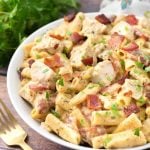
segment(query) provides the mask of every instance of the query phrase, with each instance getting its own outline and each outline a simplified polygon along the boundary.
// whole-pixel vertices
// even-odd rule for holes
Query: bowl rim
[[[21,52],[23,45],[24,45],[31,41],[36,37],[43,34],[44,33],[49,29],[57,24],[61,23],[63,20],[63,18],[62,18],[55,21],[49,23],[45,25],[38,29],[27,37],[18,47],[12,57],[9,64],[7,74],[7,88],[9,97],[12,104],[18,114],[25,123],[31,128],[39,134],[45,138],[46,138],[51,141],[57,144],[61,145],[65,147],[76,149],[88,150],[92,150],[94,148],[90,147],[87,147],[79,145],[76,145],[68,142],[59,137],[58,135],[56,138],[54,134],[47,131],[43,129],[42,129],[40,124],[37,125],[39,126],[32,126],[32,124],[30,124],[29,119],[22,113],[21,108],[20,110],[17,104],[16,106],[17,97],[16,97],[12,87],[12,73],[14,70],[15,63],[14,63],[16,59],[19,55],[19,53],[23,53],[23,51]],[[139,150],[143,149],[150,148],[150,143],[148,143],[146,144],[141,146],[130,148],[124,148],[124,150]],[[93,12],[89,13],[84,13],[86,16],[91,17],[95,16],[101,13],[99,12]],[[105,13],[106,15],[110,15],[110,12],[109,14]],[[16,94],[20,95],[17,93],[16,93]],[[40,128],[37,128],[38,127]]]

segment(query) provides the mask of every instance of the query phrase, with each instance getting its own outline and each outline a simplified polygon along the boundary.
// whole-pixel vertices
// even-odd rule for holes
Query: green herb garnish
[[[106,44],[106,40],[103,36],[98,43]]]
[[[41,56],[37,54],[36,57],[36,59],[40,59],[41,57]]]
[[[114,104],[111,105],[111,110],[113,115],[115,116],[119,116],[119,112],[118,105],[114,103]]]
[[[138,61],[135,62],[135,63],[137,67],[138,67],[142,69],[143,69],[144,65],[144,64]]]
[[[129,29],[126,25],[125,27],[125,31],[129,31]]]
[[[106,78],[108,81],[112,81],[112,78],[110,76],[106,76]]]
[[[120,63],[123,70],[125,70],[125,61],[124,60],[120,60]]]
[[[72,36],[72,32],[68,31],[67,30],[66,35],[70,36],[71,34]]]
[[[51,110],[51,113],[58,118],[60,118],[60,114],[54,110]]]
[[[143,105],[147,102],[146,101],[142,96],[141,98],[137,100],[141,105]]]
[[[64,80],[62,78],[58,80],[58,85],[64,86]]]
[[[111,137],[107,135],[103,141],[104,148],[105,147],[107,147],[108,143],[113,139]]]
[[[81,118],[80,123],[83,127],[85,123],[84,119],[83,118],[82,120]]]
[[[47,90],[46,92],[46,99],[49,100],[50,96],[50,94]]]
[[[134,131],[134,135],[139,136],[140,134],[140,129],[138,128],[137,127]]]

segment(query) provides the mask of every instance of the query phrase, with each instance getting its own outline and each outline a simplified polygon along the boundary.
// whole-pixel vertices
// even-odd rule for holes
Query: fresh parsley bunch
[[[58,18],[71,9],[76,9],[78,8],[78,4],[76,0],[42,0],[44,1],[36,0],[0,0],[0,66],[4,66],[7,65],[13,53],[16,49],[16,48],[21,42],[27,36],[38,28]]]

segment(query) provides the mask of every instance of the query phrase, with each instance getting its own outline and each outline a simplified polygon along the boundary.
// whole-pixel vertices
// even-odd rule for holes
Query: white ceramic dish
[[[12,103],[17,112],[20,116],[30,127],[41,135],[45,138],[56,143],[73,149],[88,150],[92,150],[92,148],[90,148],[78,145],[72,144],[66,141],[51,133],[50,133],[42,128],[38,122],[32,119],[30,114],[31,110],[31,109],[30,105],[21,98],[18,93],[20,81],[17,73],[17,69],[23,61],[24,54],[23,53],[23,46],[28,43],[32,41],[33,41],[34,38],[40,35],[41,35],[51,28],[55,27],[56,26],[61,22],[64,20],[62,19],[50,23],[39,29],[32,34],[18,47],[11,60],[8,68],[7,77],[7,83],[8,93],[10,97]],[[139,150],[143,149],[150,148],[150,143],[145,145],[133,148],[128,148],[125,150]],[[86,15],[90,17],[93,17],[100,13],[87,13]]]

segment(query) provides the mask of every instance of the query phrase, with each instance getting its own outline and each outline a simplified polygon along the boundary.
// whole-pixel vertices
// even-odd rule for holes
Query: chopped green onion
[[[108,81],[112,81],[112,78],[110,76],[106,76],[106,78]]]
[[[58,80],[58,85],[64,86],[64,80],[62,78]]]
[[[83,127],[85,123],[84,119],[83,118],[82,120],[81,118],[80,123]]]
[[[125,31],[129,31],[129,29],[126,25],[125,27]]]
[[[134,131],[134,135],[139,136],[140,134],[140,129],[138,128],[137,127]]]
[[[114,104],[111,105],[111,110],[113,114],[113,115],[118,116],[119,116],[119,112],[118,105],[114,103]]]
[[[73,33],[69,31],[68,31],[65,33],[69,36]]]
[[[120,60],[120,63],[123,70],[125,70],[125,61],[124,60]]]
[[[137,67],[138,67],[142,69],[143,69],[144,65],[144,64],[138,61],[135,62],[135,63]]]
[[[147,102],[146,101],[142,96],[141,98],[137,100],[141,105],[143,105]]]
[[[106,44],[106,39],[103,37],[102,37],[99,42],[99,43]]]
[[[46,92],[46,99],[49,100],[50,96],[50,94],[47,90]]]
[[[51,110],[51,113],[58,118],[60,118],[60,114],[54,110]]]
[[[36,59],[40,59],[41,57],[41,56],[37,54],[36,57]]]
[[[81,16],[79,16],[79,20],[80,18],[81,22],[84,18]]]
[[[112,140],[110,136],[107,135],[105,139],[104,137],[103,143],[104,147],[107,147],[108,143]]]

